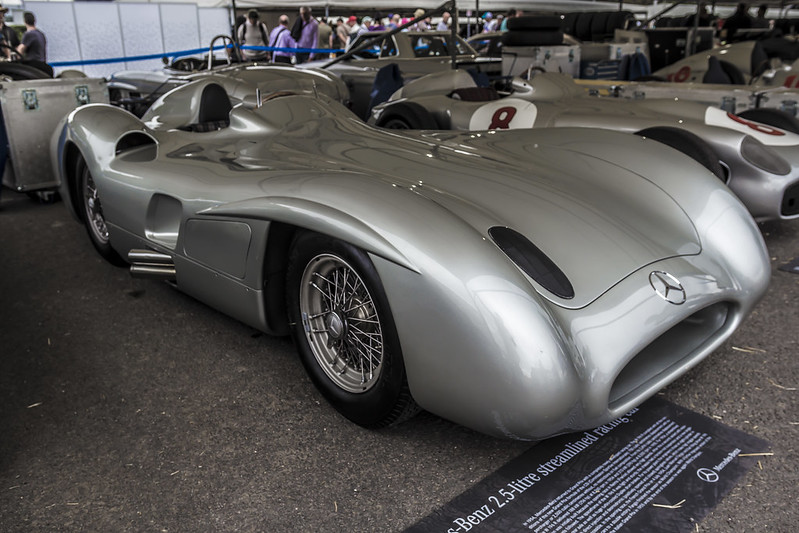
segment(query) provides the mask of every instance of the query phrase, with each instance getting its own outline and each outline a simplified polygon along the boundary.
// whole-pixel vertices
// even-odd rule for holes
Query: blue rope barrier
[[[131,62],[156,59],[161,59],[165,57],[175,58],[208,52],[209,48],[197,48],[194,49],[165,53],[98,59],[93,59],[70,61],[61,61],[48,63],[53,67],[63,67],[87,65],[108,64],[122,62]],[[253,46],[242,46],[243,49],[274,52],[275,51],[295,53],[318,53],[322,54],[339,53],[345,52],[343,49],[324,49],[302,48],[285,48]],[[214,47],[214,51],[231,48],[231,45],[222,45]]]

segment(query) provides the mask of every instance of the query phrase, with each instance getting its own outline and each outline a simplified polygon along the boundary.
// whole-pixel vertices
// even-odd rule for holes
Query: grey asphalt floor
[[[401,531],[531,447],[530,443],[493,439],[425,413],[402,425],[383,431],[367,431],[347,422],[329,407],[307,379],[289,338],[270,338],[184,295],[163,282],[130,278],[126,270],[108,265],[95,254],[81,226],[72,219],[63,204],[41,205],[5,189],[0,204],[0,531],[163,531],[380,532]],[[799,360],[799,276],[775,268],[799,255],[799,222],[761,224],[774,266],[769,292],[746,322],[722,348],[661,394],[669,400],[771,442],[774,455],[761,460],[699,525],[697,531],[795,531],[799,522]]]

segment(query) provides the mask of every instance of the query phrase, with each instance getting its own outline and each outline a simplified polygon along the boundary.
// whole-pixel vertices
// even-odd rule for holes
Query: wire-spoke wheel
[[[337,410],[352,421],[367,427],[382,427],[407,419],[419,410],[409,393],[398,337],[386,297],[373,264],[364,252],[346,243],[310,232],[302,232],[294,239],[287,276],[287,300],[293,335],[303,364],[314,383]]]
[[[122,266],[126,264],[111,246],[108,228],[95,182],[84,159],[79,157],[76,168],[79,185],[78,190],[81,197],[81,214],[91,241],[100,255],[113,264]]]
[[[380,323],[371,295],[355,270],[340,258],[329,254],[321,254],[312,259],[304,270],[300,286],[300,313],[306,338],[318,363],[333,382],[346,391],[353,393],[365,392],[374,386],[382,368],[383,354],[383,341]]]

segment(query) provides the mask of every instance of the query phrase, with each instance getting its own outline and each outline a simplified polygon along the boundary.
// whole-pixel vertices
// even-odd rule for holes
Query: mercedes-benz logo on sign
[[[700,468],[697,472],[697,476],[702,480],[709,483],[716,483],[719,479],[719,475],[713,470],[706,468]]]
[[[659,271],[652,271],[649,276],[649,280],[650,284],[657,294],[666,301],[675,305],[680,305],[686,301],[686,291],[678,279],[667,272]]]

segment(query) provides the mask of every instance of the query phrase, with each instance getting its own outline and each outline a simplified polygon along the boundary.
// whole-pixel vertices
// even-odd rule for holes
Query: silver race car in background
[[[480,86],[468,71],[453,70],[429,75],[409,83],[392,95],[388,101],[374,108],[369,121],[381,127],[403,129],[447,129],[468,131],[529,128],[572,127],[583,126],[634,133],[663,142],[689,155],[709,168],[739,196],[757,220],[799,218],[799,121],[776,110],[754,109],[735,115],[714,107],[671,99],[626,100],[591,96],[570,77],[559,73],[537,72],[528,82],[517,77],[499,88]]]
[[[376,78],[381,69],[393,67],[394,71],[392,75],[406,82],[430,73],[451,69],[453,55],[457,64],[467,68],[475,68],[487,73],[500,73],[502,63],[491,58],[481,57],[460,37],[444,31],[393,31],[364,32],[352,40],[345,54],[333,60],[316,60],[297,65],[300,69],[313,68],[330,72],[340,77],[346,84],[351,96],[353,112],[362,118],[367,119]]]
[[[464,425],[497,436],[531,439],[597,426],[621,415],[693,367],[729,337],[765,291],[770,277],[769,257],[757,227],[738,199],[705,168],[674,150],[642,137],[578,128],[476,133],[393,132],[368,126],[332,99],[279,92],[232,107],[223,86],[210,77],[178,87],[158,100],[141,120],[112,105],[87,105],[70,114],[53,139],[52,156],[60,175],[65,202],[83,224],[95,248],[110,261],[129,264],[133,273],[170,279],[182,291],[268,334],[293,334],[301,359],[313,382],[339,413],[365,427],[380,427],[406,419],[420,407]]]

